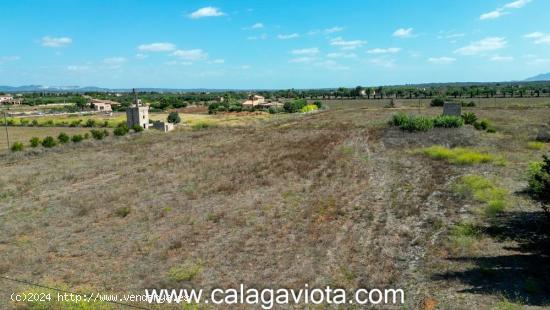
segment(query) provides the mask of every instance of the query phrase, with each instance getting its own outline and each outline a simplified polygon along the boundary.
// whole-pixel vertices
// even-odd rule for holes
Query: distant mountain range
[[[547,74],[540,74],[536,76],[527,79],[524,81],[550,81],[550,73],[545,73]]]
[[[7,92],[11,93],[24,92],[39,92],[43,91],[48,92],[130,92],[133,90],[129,88],[104,88],[93,86],[87,86],[83,87],[79,86],[54,86],[34,85],[12,86],[4,86],[0,85],[0,92]],[[164,88],[135,88],[141,92],[223,92],[235,89],[186,89]]]
[[[104,88],[93,86],[54,86],[34,85],[12,86],[4,86],[0,85],[0,92],[8,93],[29,92],[76,92],[80,93],[85,92],[131,92],[132,88]],[[457,87],[465,86],[488,85],[493,85],[507,83],[512,83],[516,84],[541,81],[550,81],[550,73],[542,74],[520,81],[494,82],[451,82],[429,83],[423,83],[399,85],[384,85],[388,86],[428,87],[452,86]],[[141,92],[178,92],[182,93],[187,92],[212,92],[210,93],[233,91],[269,91],[275,89],[218,89],[198,88],[194,89],[172,88],[137,88],[135,89]],[[320,89],[336,89],[337,87],[332,88],[317,88]],[[299,91],[304,89],[295,89]]]

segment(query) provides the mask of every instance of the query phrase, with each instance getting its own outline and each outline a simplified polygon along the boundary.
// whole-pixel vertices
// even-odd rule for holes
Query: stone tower
[[[137,94],[134,88],[133,90],[133,97],[134,95],[133,105],[129,106],[126,111],[127,121],[127,126],[131,129],[134,125],[138,125],[144,129],[149,129],[149,117],[148,113],[150,108],[141,104],[141,100],[137,98]]]

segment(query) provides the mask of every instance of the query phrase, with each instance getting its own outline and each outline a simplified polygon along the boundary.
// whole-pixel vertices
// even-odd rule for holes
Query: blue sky
[[[1,2],[0,7],[3,16],[0,20],[0,85],[70,85],[112,87],[235,88],[310,88],[367,85],[383,85],[428,82],[520,80],[550,70],[550,0],[398,0],[326,1],[300,0],[255,1],[247,0],[222,1],[162,0],[151,1],[119,0],[106,1],[94,0],[19,0]]]

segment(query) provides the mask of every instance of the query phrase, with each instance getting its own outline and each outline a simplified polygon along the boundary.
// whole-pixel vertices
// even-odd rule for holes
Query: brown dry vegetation
[[[507,216],[532,215],[529,219],[536,222],[537,207],[524,197],[518,196],[500,224],[485,223],[487,233],[468,249],[452,248],[447,241],[452,226],[464,220],[476,218],[479,204],[453,194],[452,185],[462,175],[473,173],[497,177],[510,192],[521,191],[525,185],[521,175],[528,161],[538,159],[543,152],[526,149],[524,139],[531,137],[536,127],[549,121],[549,108],[509,109],[475,108],[479,116],[493,120],[499,132],[491,134],[468,127],[409,134],[385,126],[394,109],[374,108],[368,103],[353,102],[346,104],[332,103],[329,111],[301,116],[278,117],[248,125],[163,134],[152,132],[127,137],[60,147],[37,153],[8,154],[0,158],[0,274],[45,283],[61,283],[77,290],[84,287],[103,292],[140,293],[142,288],[182,286],[172,272],[183,266],[193,266],[192,276],[184,275],[183,285],[206,288],[235,286],[244,282],[250,287],[279,287],[302,288],[305,283],[319,287],[328,285],[350,289],[362,287],[401,287],[405,289],[408,309],[437,304],[440,309],[487,309],[515,291],[523,298],[527,293],[497,283],[512,281],[522,283],[544,265],[521,265],[528,273],[503,273],[489,261],[481,267],[497,270],[493,281],[478,283],[476,277],[483,274],[476,262],[488,257],[499,258],[504,255],[526,255],[519,240],[498,235],[496,227],[506,232]],[[503,156],[510,162],[504,167],[491,165],[455,166],[406,151],[436,144],[449,146],[475,146]],[[543,277],[535,277],[538,286],[533,298],[517,301],[530,306],[548,306],[548,281]],[[6,293],[25,287],[0,280],[0,307],[11,305],[5,301]],[[412,110],[430,115],[440,113],[440,109]],[[540,254],[533,261],[546,262],[547,256]]]

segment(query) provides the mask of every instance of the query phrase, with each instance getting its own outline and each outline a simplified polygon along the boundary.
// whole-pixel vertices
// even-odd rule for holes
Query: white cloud
[[[400,28],[395,31],[394,31],[393,35],[394,37],[403,38],[409,38],[414,36],[413,29],[414,28]]]
[[[357,58],[357,55],[354,53],[338,52],[334,52],[336,53],[329,53],[325,56],[328,58],[332,58],[334,59],[341,58]]]
[[[225,62],[225,60],[223,59],[215,59],[209,62],[211,64],[224,64]]]
[[[126,58],[122,57],[113,57],[109,58],[105,58],[103,61],[104,64],[112,68],[117,68],[119,67],[127,61]]]
[[[158,43],[143,44],[139,46],[138,45],[138,50],[146,52],[163,52],[172,51],[176,49],[176,47],[173,43],[165,42],[156,42]]]
[[[533,42],[536,44],[550,44],[550,34],[548,34],[540,32],[534,32],[523,36],[526,38],[533,39]]]
[[[341,49],[348,50],[352,50],[360,47],[367,43],[366,41],[360,40],[352,40],[348,41],[344,40],[340,37],[339,37],[332,39],[330,42],[331,45],[340,47]]]
[[[252,68],[252,66],[250,65],[245,64],[245,65],[240,66],[240,69],[243,70],[248,70]]]
[[[188,61],[169,61],[164,63],[167,65],[172,66],[180,65],[185,66],[189,66],[193,64],[192,62]]]
[[[489,60],[495,62],[509,62],[514,61],[514,57],[510,56],[501,56],[497,54],[490,58]]]
[[[343,31],[344,29],[344,28],[339,26],[335,26],[335,27],[325,29],[324,32],[327,34],[329,34]]]
[[[507,44],[506,38],[498,37],[489,37],[479,41],[473,42],[468,45],[458,49],[454,52],[463,55],[475,55],[484,52],[496,50],[504,48]]]
[[[137,53],[135,56],[136,59],[145,59],[149,57],[147,54],[145,54]]]
[[[493,11],[480,15],[480,20],[486,20],[495,19],[508,14],[510,13],[506,10],[509,9],[518,9],[522,8],[530,2],[533,0],[517,0],[506,4],[502,7],[498,8]]]
[[[297,33],[294,33],[290,34],[280,34],[276,37],[279,39],[283,39],[282,40],[298,38],[299,36],[299,34]]]
[[[393,48],[377,48],[371,49],[366,52],[369,54],[386,54],[397,53],[402,50],[399,48],[391,47]]]
[[[220,8],[212,7],[205,7],[197,10],[189,15],[189,17],[193,19],[197,19],[207,17],[213,17],[222,16],[226,14],[218,9]]]
[[[482,20],[486,20],[495,19],[501,17],[501,16],[509,14],[509,13],[504,11],[504,10],[499,8],[493,11],[480,15],[479,19]]]
[[[251,26],[251,29],[260,29],[264,28],[264,24],[259,22]]]
[[[310,48],[298,49],[292,50],[291,53],[295,55],[315,55],[319,53],[319,49],[315,47],[314,48]]]
[[[533,0],[518,0],[513,2],[512,2],[505,5],[504,8],[509,8],[518,9],[523,7],[527,4]]]
[[[41,42],[42,46],[49,47],[61,47],[66,46],[72,43],[72,39],[69,37],[54,37],[46,36],[41,39]]]
[[[310,63],[316,60],[316,58],[314,57],[304,56],[306,57],[300,57],[294,58],[289,60],[290,63]]]
[[[447,57],[443,56],[445,57],[432,57],[428,59],[428,62],[435,64],[442,65],[455,63],[456,59],[451,57]]]
[[[206,53],[201,49],[193,49],[189,50],[176,50],[171,54],[182,59],[190,61],[195,61],[204,60],[208,58],[208,54]]]

